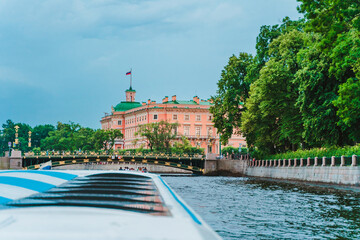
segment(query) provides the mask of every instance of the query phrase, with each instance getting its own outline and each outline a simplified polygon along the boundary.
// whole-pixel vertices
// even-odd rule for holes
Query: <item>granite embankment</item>
[[[350,157],[338,157],[324,158],[288,159],[262,160],[230,160],[226,159],[218,160],[207,160],[205,168],[205,172],[207,175],[222,174],[227,173],[233,175],[240,175],[244,176],[265,178],[314,182],[360,186],[360,161],[359,157],[354,155]]]

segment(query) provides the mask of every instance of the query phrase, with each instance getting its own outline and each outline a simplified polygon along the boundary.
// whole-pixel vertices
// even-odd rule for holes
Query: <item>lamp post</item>
[[[30,131],[28,132],[29,136],[28,141],[29,139],[28,146],[30,149],[31,147],[31,136],[32,132]]]
[[[16,125],[14,128],[15,128],[15,145],[16,147],[19,143],[18,136],[18,130],[20,127]]]
[[[219,150],[220,160],[221,158],[222,153],[221,150],[221,134],[219,134]]]

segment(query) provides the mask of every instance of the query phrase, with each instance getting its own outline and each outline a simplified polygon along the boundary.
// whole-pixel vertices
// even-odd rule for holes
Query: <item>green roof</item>
[[[142,106],[142,104],[138,102],[130,102],[122,101],[122,102],[115,106],[114,109],[116,111],[125,111],[136,108]]]

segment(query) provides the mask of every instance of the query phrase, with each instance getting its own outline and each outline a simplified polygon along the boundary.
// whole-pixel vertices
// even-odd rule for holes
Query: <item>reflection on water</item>
[[[326,187],[318,187],[296,184],[257,180],[246,178],[224,177],[188,177],[184,176],[178,177],[162,177],[216,232],[225,239],[316,239],[332,239],[343,238],[360,239],[360,194],[350,191],[341,191]]]

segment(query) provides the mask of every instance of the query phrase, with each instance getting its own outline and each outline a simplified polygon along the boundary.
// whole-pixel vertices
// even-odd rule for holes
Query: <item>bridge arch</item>
[[[155,165],[176,168],[191,171],[197,174],[203,174],[204,170],[204,165],[205,159],[201,158],[184,158],[162,157],[156,157],[130,156],[118,156],[120,157],[106,156],[99,156],[93,157],[89,156],[85,157],[75,156],[63,156],[59,159],[60,158],[46,157],[29,157],[23,157],[23,170],[35,170],[40,168],[40,164],[48,161],[52,159],[52,167],[63,166],[75,164],[97,163],[101,163],[105,162],[110,163],[138,163]]]

